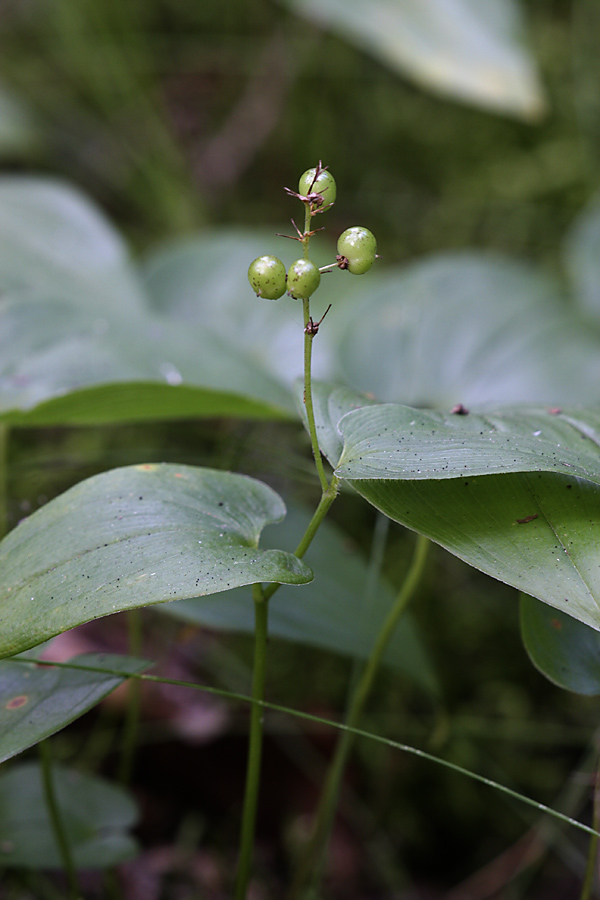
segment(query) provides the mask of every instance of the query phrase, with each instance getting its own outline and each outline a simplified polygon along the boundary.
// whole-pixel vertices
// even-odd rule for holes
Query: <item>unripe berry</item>
[[[377,254],[377,245],[376,240],[372,232],[361,226],[354,226],[344,231],[339,237],[337,245],[338,255],[337,259],[341,269],[347,269],[353,274],[360,275],[368,271],[372,266]]]
[[[312,202],[314,207],[319,208],[327,206],[335,202],[337,192],[335,179],[328,170],[324,169],[319,166],[311,168],[304,172],[299,181],[299,186],[298,190],[299,194],[305,197],[311,197],[315,194],[315,198]]]
[[[304,259],[299,259],[290,266],[288,271],[287,284],[288,291],[293,298],[298,299],[308,299],[318,287],[320,283],[321,275],[319,269],[312,261]]]
[[[286,272],[284,264],[275,256],[265,255],[254,260],[250,265],[248,271],[248,277],[250,284],[257,295],[267,300],[276,300],[283,296],[286,290]]]

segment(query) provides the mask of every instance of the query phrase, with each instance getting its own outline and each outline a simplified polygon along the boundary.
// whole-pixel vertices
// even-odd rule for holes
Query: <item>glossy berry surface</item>
[[[294,299],[308,299],[318,287],[320,283],[321,275],[319,269],[312,261],[304,259],[299,259],[291,265],[288,272],[287,285],[288,291]]]
[[[340,236],[337,243],[338,257],[338,262],[346,261],[340,268],[346,268],[353,274],[363,274],[369,270],[375,261],[377,250],[376,240],[372,232],[361,226],[354,226],[344,231]]]
[[[360,225],[355,225],[351,228],[347,228],[339,237],[337,246],[340,268],[346,269],[354,275],[362,275],[369,270],[375,261],[377,254],[377,242],[372,231]]]
[[[320,168],[317,175],[317,167],[313,167],[304,172],[299,181],[298,191],[302,196],[317,195],[319,199],[313,204],[318,208],[327,206],[335,202],[337,191],[335,179],[330,172],[325,169]]]
[[[262,298],[270,300],[276,300],[283,296],[286,290],[286,272],[284,264],[275,256],[266,255],[253,260],[248,270],[248,279],[255,293]]]

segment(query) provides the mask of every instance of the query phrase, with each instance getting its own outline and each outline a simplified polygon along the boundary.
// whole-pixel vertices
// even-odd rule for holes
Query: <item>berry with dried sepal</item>
[[[332,174],[320,164],[316,167],[311,168],[304,172],[299,181],[298,191],[301,197],[307,198],[311,203],[312,209],[321,211],[335,203],[337,190],[335,180]]]
[[[269,300],[276,300],[283,296],[286,290],[286,272],[284,264],[276,256],[264,255],[254,260],[250,265],[248,271],[248,277],[250,284],[257,295],[262,298]]]
[[[352,273],[358,275],[366,273],[372,266],[377,256],[377,242],[371,231],[361,226],[353,226],[342,233],[338,240],[337,247],[338,253],[336,257],[339,268],[346,269]]]
[[[320,283],[321,275],[319,269],[312,261],[305,259],[298,259],[289,267],[287,281],[287,286],[289,294],[295,299],[308,299],[318,287]]]

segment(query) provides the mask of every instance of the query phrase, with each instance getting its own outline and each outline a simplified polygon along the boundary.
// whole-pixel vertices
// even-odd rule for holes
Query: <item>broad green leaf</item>
[[[520,607],[521,633],[525,647],[534,665],[550,680],[566,690],[585,695],[600,695],[600,633],[581,622],[528,596],[522,596]]]
[[[341,455],[343,447],[343,440],[338,424],[344,415],[350,411],[370,405],[377,404],[375,400],[343,386],[331,386],[324,383],[313,382],[312,401],[318,439],[321,450],[332,465],[336,465]],[[296,390],[296,402],[301,418],[307,428],[306,411],[304,403],[304,381],[298,381],[295,386]]]
[[[75,866],[79,869],[96,868],[101,869],[116,865],[137,855],[137,844],[128,832],[136,823],[138,815],[134,801],[124,789],[101,778],[83,774],[59,765],[53,765],[54,788]],[[0,777],[0,867],[20,867],[33,870],[62,868],[62,862],[47,809],[40,768],[35,762],[8,768]]]
[[[534,268],[507,258],[465,253],[435,256],[403,268],[370,273],[336,311],[335,354],[339,367],[339,379],[358,390],[373,393],[379,400],[451,409],[458,402],[467,406],[531,402],[596,404],[600,399],[600,339],[560,296],[558,285]]]
[[[484,415],[444,415],[383,403],[350,411],[335,425],[344,438],[344,448],[335,471],[387,516],[431,538],[471,565],[535,597],[600,630],[600,569],[597,559],[597,531],[600,521],[600,411],[551,411],[531,408],[501,410]]]
[[[289,552],[257,549],[261,530],[267,523],[279,521],[285,514],[284,502],[273,490],[252,478],[214,470],[163,464],[147,464],[104,472],[75,486],[26,519],[0,543],[0,607],[2,618],[0,655],[9,656],[79,624],[126,609],[224,591],[255,582],[307,583],[313,578],[309,568]]]
[[[600,318],[600,204],[596,201],[576,219],[566,242],[566,261],[570,277],[575,289],[575,299],[583,311],[598,322]]]
[[[374,0],[286,0],[296,12],[354,42],[390,67],[408,75],[425,88],[493,110],[535,119],[543,112],[545,103],[534,62],[524,43],[520,7],[515,0]]]
[[[129,381],[72,390],[65,394],[37,404],[28,410],[10,410],[0,417],[9,424],[20,426],[87,425],[145,422],[164,420],[178,420],[225,416],[242,417],[250,419],[277,419],[290,417],[281,407],[235,393],[184,384],[178,386],[151,382]]]
[[[236,410],[239,415],[277,418],[289,414],[291,407],[290,393],[257,362],[207,329],[184,327],[152,315],[97,314],[72,302],[13,297],[1,299],[3,307],[0,323],[0,411],[9,420],[19,421],[19,412],[27,412],[20,424],[36,423],[36,406],[58,398],[51,412],[54,422],[62,412],[66,422],[94,421],[110,413],[104,397],[114,397],[121,386],[113,383],[131,382],[132,386],[115,405],[120,420],[172,418],[185,408],[187,416],[224,414]],[[93,385],[107,389],[91,395],[90,400],[104,399],[104,411],[95,412],[77,398],[72,401],[64,395]],[[165,389],[182,385],[188,389],[178,395]],[[147,382],[138,388],[137,382]]]
[[[600,631],[600,571],[597,560],[597,534],[600,523],[600,490],[597,484],[544,472],[485,476],[471,476],[466,470],[463,478],[420,481],[351,481],[362,496],[391,518],[427,536],[474,567],[573,616]]]
[[[362,557],[338,528],[327,521],[320,526],[318,535],[305,557],[315,575],[315,580],[304,588],[299,599],[293,588],[282,587],[269,603],[269,632],[272,637],[278,637],[366,660],[370,656],[376,636],[394,600],[393,588],[382,579],[374,596],[366,598],[367,568]],[[248,589],[238,589],[217,598],[208,597],[182,601],[159,607],[160,611],[191,622],[220,629],[254,633],[254,609]],[[386,663],[409,676],[427,692],[436,692],[437,679],[413,619],[407,614],[401,621],[385,655]],[[272,533],[267,529],[264,546],[272,546],[274,542],[292,547],[297,545],[311,517],[306,511],[291,506],[284,522]]]
[[[117,233],[94,206],[80,193],[65,183],[45,178],[3,176],[0,180],[0,285],[4,290],[19,289],[38,295],[42,292],[45,297],[74,300],[83,308],[93,308],[97,317],[112,309],[142,312],[143,298],[124,244]]]
[[[396,404],[379,404],[363,407],[345,415],[338,425],[345,444],[336,468],[337,474],[346,479],[400,479],[421,480],[461,478],[465,475],[484,475],[520,472],[536,473],[551,472],[580,477],[600,484],[600,410],[568,410],[528,407],[505,408],[483,414],[457,412],[448,414],[416,409]]]
[[[35,661],[7,659],[0,661],[0,763],[4,761],[61,729],[90,709],[124,681],[124,677],[77,669],[36,665]],[[69,661],[75,664],[95,669],[104,667],[124,672],[137,673],[147,668],[151,663],[130,657],[111,654],[84,654]]]
[[[230,318],[231,330],[219,329],[219,310],[206,310],[192,321],[176,304],[156,311],[119,235],[85,197],[60,182],[39,178],[3,177],[0,186],[0,417],[23,424],[37,424],[36,407],[58,399],[57,403],[40,414],[55,423],[111,420],[108,403],[123,382],[134,385],[116,406],[121,421],[187,416],[234,415],[263,418],[289,416],[293,409],[288,388],[270,364],[269,339],[265,333],[260,347],[250,335],[239,334],[235,314]],[[238,280],[245,289],[235,303],[253,309],[259,304],[246,281],[246,272],[251,258],[248,239],[244,245],[248,258],[240,262]],[[89,395],[90,402],[100,401],[104,408],[96,410],[66,396],[89,387],[112,386],[106,391]],[[227,259],[220,257],[223,266],[209,278],[211,291],[221,277],[226,295],[231,284]],[[302,367],[302,321],[301,312],[297,330],[298,366]],[[165,391],[165,386],[194,388],[180,393]],[[296,328],[288,313],[285,327]]]
[[[276,226],[271,233],[238,229],[218,230],[169,244],[155,251],[147,260],[142,270],[153,311],[189,328],[194,326],[218,335],[221,342],[258,363],[282,384],[289,385],[302,374],[303,356],[303,323],[302,304],[286,296],[276,302],[262,300],[254,295],[247,278],[248,265],[258,256],[268,253],[278,255],[287,266],[298,257],[298,245],[275,235]],[[313,316],[319,317],[329,304],[339,299],[340,286],[349,282],[337,271],[323,279],[314,300]],[[316,377],[330,377],[328,340],[324,329],[314,350],[314,370]],[[317,239],[311,248],[311,256],[319,266],[334,262],[333,247],[328,251]]]

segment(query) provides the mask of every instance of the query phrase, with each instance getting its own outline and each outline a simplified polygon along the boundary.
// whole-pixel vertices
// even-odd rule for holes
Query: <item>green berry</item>
[[[310,197],[315,196],[315,200],[311,201],[316,208],[320,208],[334,203],[336,198],[336,183],[334,178],[328,170],[324,169],[319,166],[308,169],[300,178],[298,192],[305,197]]]
[[[276,300],[283,296],[286,290],[286,272],[284,264],[275,256],[265,255],[254,260],[250,265],[248,271],[248,277],[250,284],[257,295],[267,300]]]
[[[337,245],[338,254],[337,258],[341,268],[347,269],[353,274],[359,275],[367,272],[372,266],[377,254],[377,245],[376,240],[372,232],[361,226],[354,226],[344,231],[339,237]]]
[[[299,259],[290,266],[288,273],[287,282],[288,291],[294,299],[308,299],[318,287],[320,282],[321,276],[319,269],[312,261],[304,259]]]

